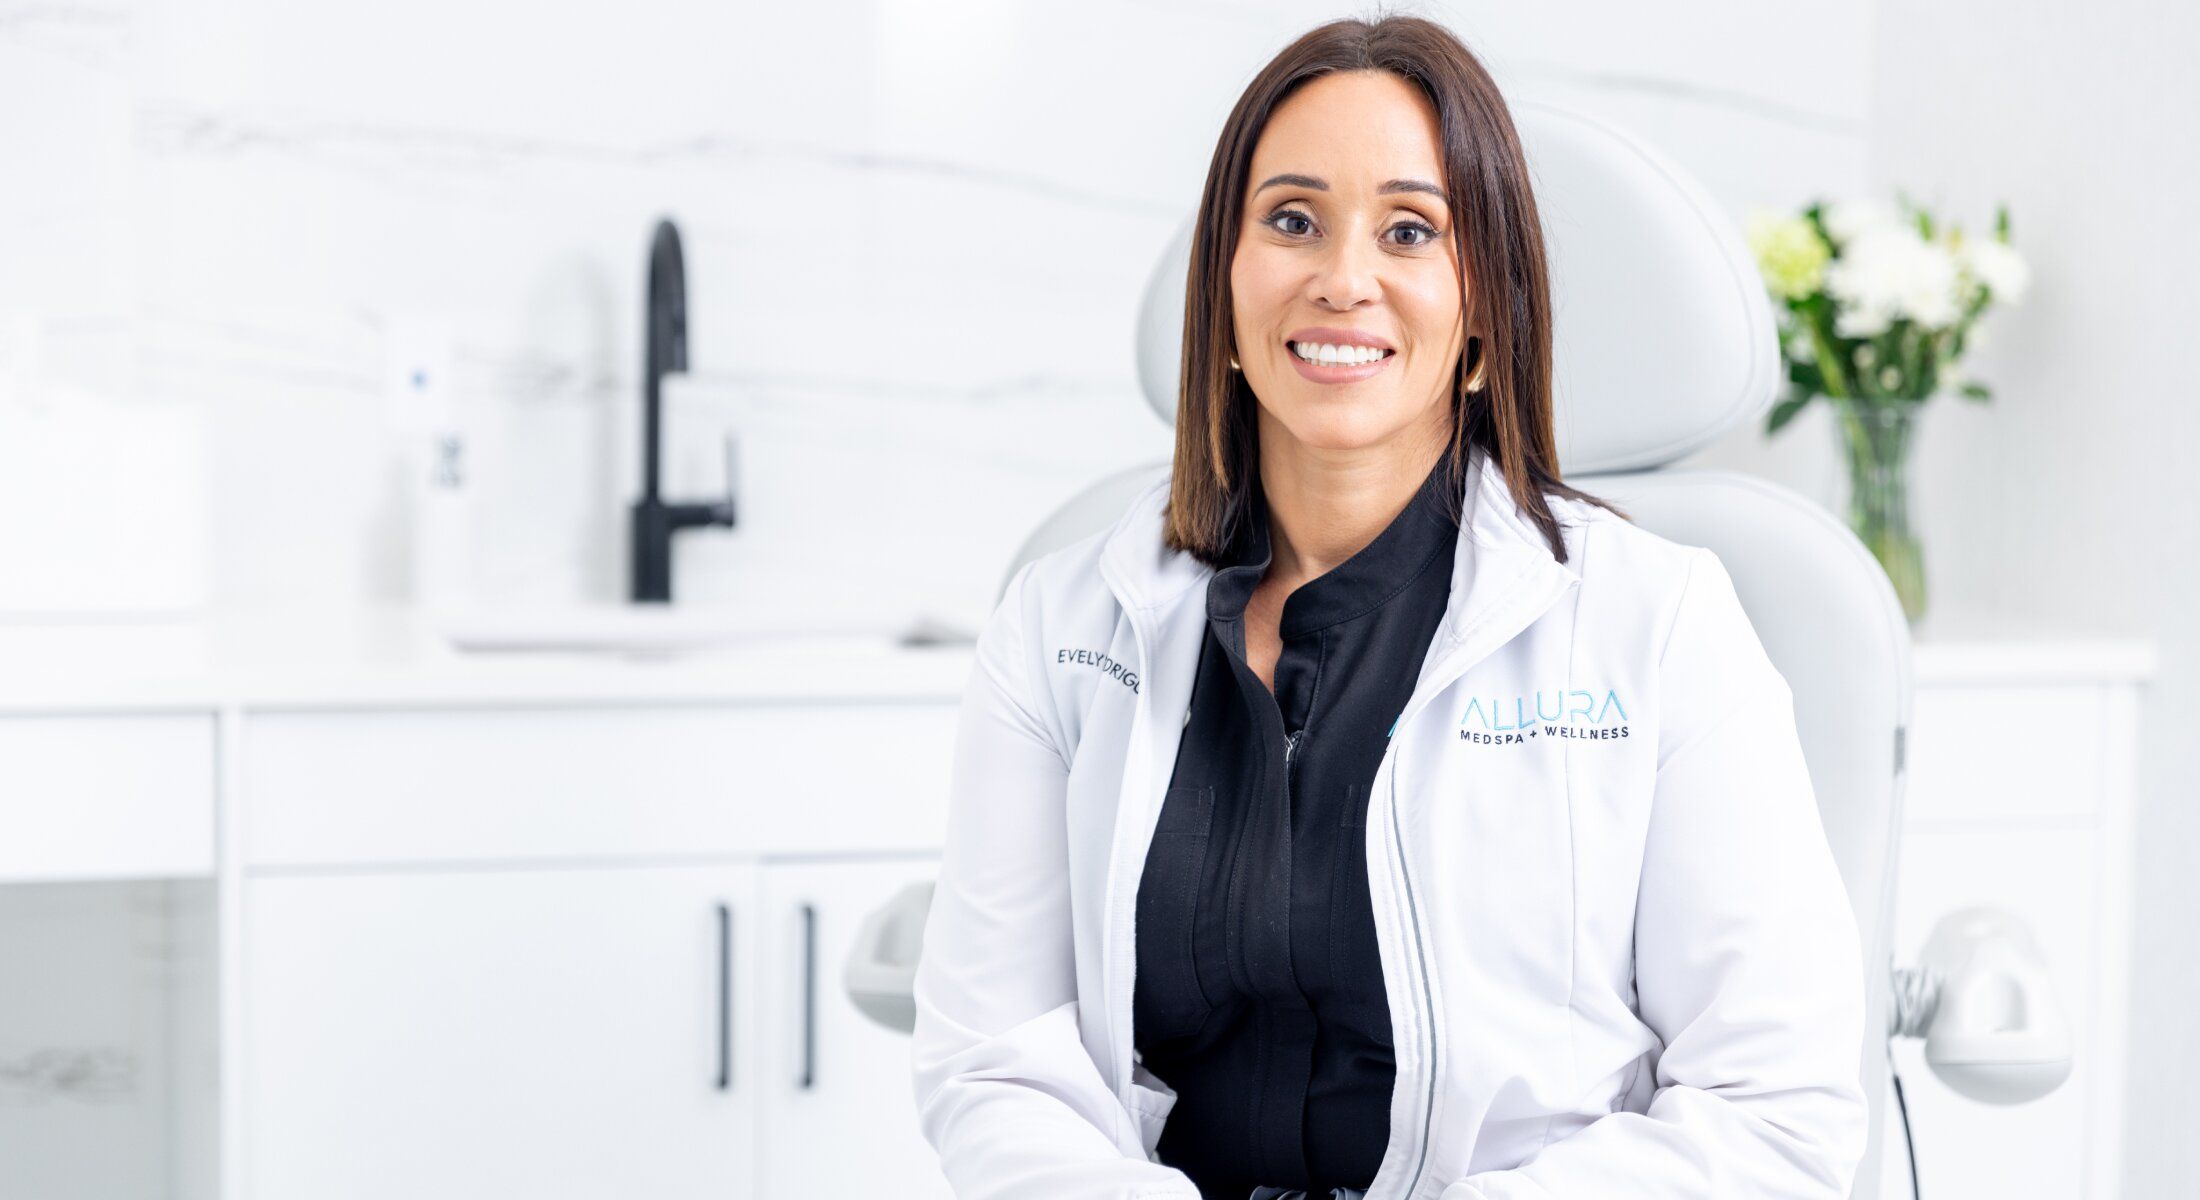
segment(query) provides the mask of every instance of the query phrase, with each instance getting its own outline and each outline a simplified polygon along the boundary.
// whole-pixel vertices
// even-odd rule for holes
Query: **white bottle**
[[[473,594],[471,449],[465,413],[451,384],[452,338],[444,321],[409,317],[394,325],[391,341],[391,399],[402,444],[411,539],[412,596],[416,605],[429,610],[464,608]]]

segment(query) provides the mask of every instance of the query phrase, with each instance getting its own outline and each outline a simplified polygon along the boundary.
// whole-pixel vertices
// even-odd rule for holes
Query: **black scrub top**
[[[1395,1072],[1388,1007],[1369,894],[1365,842],[1369,790],[1392,726],[1409,698],[1447,601],[1459,531],[1445,510],[1445,461],[1441,457],[1413,499],[1375,539],[1344,563],[1293,591],[1284,602],[1273,693],[1245,661],[1244,609],[1271,561],[1267,508],[1256,480],[1248,519],[1207,589],[1208,624],[1182,738],[1137,895],[1134,1042],[1142,1062],[1179,1094],[1156,1148],[1159,1161],[1185,1171],[1206,1197],[1242,1200],[1256,1187],[1365,1188],[1385,1153]]]

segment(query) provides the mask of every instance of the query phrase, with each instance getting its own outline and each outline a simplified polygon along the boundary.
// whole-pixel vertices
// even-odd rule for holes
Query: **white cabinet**
[[[11,682],[0,702],[0,886],[0,996],[0,1197],[160,1195],[179,1200],[786,1198],[948,1194],[915,1123],[907,1037],[870,1024],[847,997],[842,971],[860,922],[906,882],[935,874],[968,649],[794,645],[663,661],[414,657],[415,628],[402,624],[288,663],[278,654],[208,659],[205,670]]]
[[[255,1199],[518,1196],[555,1200],[625,1196],[710,1198],[949,1194],[915,1122],[906,1039],[863,1018],[841,987],[841,969],[861,919],[907,882],[936,875],[936,857],[719,865],[262,873],[245,884],[244,1195]]]
[[[620,1196],[722,1200],[747,1195],[760,1067],[746,1035],[755,1018],[755,872],[746,866],[447,870],[313,874],[250,878],[244,893],[244,1195],[260,1199],[526,1196],[528,1200]]]
[[[937,857],[910,860],[771,863],[760,872],[763,884],[762,1037],[758,1098],[761,1146],[758,1196],[776,1198],[888,1196],[911,1199],[952,1196],[933,1150],[919,1132],[909,1071],[909,1039],[873,1022],[856,1008],[842,984],[842,971],[861,921],[908,883],[937,877]]]
[[[860,922],[905,883],[935,875],[956,707],[936,704],[632,705],[246,712],[236,844],[241,863],[234,1153],[243,1166],[230,1199],[526,1196],[528,1200],[949,1195],[914,1116],[907,1037],[870,1023],[848,998],[841,974]]]
[[[1893,1049],[1916,1137],[1919,1190],[1925,1196],[2109,1200],[2119,1194],[2129,957],[2132,789],[2141,688],[2151,668],[2149,654],[2120,643],[2034,645],[2010,641],[1980,644],[1919,644],[1894,949],[1897,966],[1913,964],[1935,921],[1953,909],[1981,903],[2009,910],[2030,925],[2051,968],[2072,1027],[2075,1059],[2071,1076],[2058,1090],[2030,1104],[2002,1107],[1967,1100],[1940,1081],[1924,1062],[1922,1042],[1898,1038]],[[1904,1200],[1911,1194],[1898,1115],[1890,1099],[1882,1196]]]

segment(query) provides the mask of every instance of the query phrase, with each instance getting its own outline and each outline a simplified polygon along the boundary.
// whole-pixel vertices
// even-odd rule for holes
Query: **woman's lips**
[[[1309,381],[1326,384],[1340,384],[1357,382],[1370,378],[1384,370],[1398,355],[1394,352],[1374,361],[1363,363],[1327,365],[1308,361],[1286,344],[1286,355],[1300,375]]]

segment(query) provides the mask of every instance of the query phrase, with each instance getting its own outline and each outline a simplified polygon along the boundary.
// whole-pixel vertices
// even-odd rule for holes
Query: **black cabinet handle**
[[[804,1007],[802,1072],[797,1085],[804,1089],[812,1089],[815,1083],[816,1048],[816,909],[814,904],[804,903],[802,907],[804,947],[803,980]]]
[[[722,1091],[729,1090],[732,1082],[732,991],[731,970],[732,942],[732,916],[730,907],[724,901],[716,904],[718,939],[717,1022],[718,1039],[716,1088]]]

